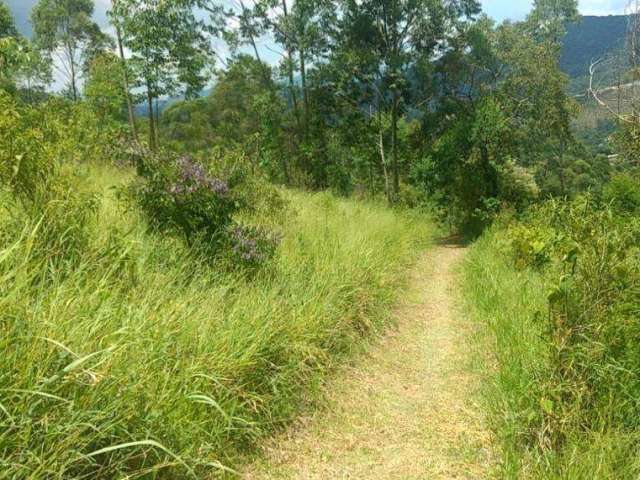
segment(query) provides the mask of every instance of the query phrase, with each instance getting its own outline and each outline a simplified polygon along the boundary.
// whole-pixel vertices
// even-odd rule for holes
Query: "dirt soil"
[[[473,327],[461,312],[457,269],[466,249],[454,244],[440,244],[429,250],[413,270],[408,295],[396,311],[397,325],[350,366],[346,367],[325,385],[325,405],[267,444],[262,459],[249,467],[241,477],[248,479],[377,479],[478,479],[487,477],[491,461],[488,434],[483,428],[479,410],[474,404],[479,381],[471,365],[470,343]]]

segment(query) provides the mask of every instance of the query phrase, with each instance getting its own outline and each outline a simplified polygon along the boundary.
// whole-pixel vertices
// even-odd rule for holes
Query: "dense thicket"
[[[640,472],[637,457],[640,435],[637,379],[640,372],[638,341],[640,262],[639,242],[640,184],[638,173],[638,117],[635,85],[638,80],[637,66],[637,16],[630,16],[624,52],[615,58],[592,63],[590,85],[591,113],[596,105],[610,135],[605,158],[591,164],[600,165],[602,177],[585,193],[532,205],[523,213],[512,214],[490,230],[474,248],[467,266],[466,290],[472,311],[481,322],[494,352],[483,356],[489,366],[484,397],[500,447],[500,472],[508,478],[635,478]],[[606,79],[616,79],[615,84],[601,83]]]
[[[599,196],[587,195],[568,203],[552,201],[533,209],[520,221],[511,220],[492,231],[474,250],[467,266],[466,290],[475,314],[487,328],[489,342],[496,350],[488,355],[491,367],[485,392],[486,406],[501,447],[501,472],[509,478],[633,478],[640,472],[636,454],[640,445],[638,374],[640,367],[637,345],[640,290],[639,224],[640,190],[637,177],[620,176],[615,178]]]

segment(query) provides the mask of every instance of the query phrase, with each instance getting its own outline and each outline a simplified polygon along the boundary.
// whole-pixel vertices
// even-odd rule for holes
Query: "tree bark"
[[[131,99],[129,81],[128,70],[124,53],[121,31],[119,25],[116,21],[116,35],[119,53],[123,71],[123,87],[127,105],[129,123],[133,141],[137,144],[139,143],[132,101]]]
[[[379,142],[379,149],[381,160],[385,185],[385,193],[388,203],[392,205],[392,200],[390,184],[388,172],[386,162],[384,145],[382,116],[380,110],[378,110],[379,130],[378,140]]]
[[[67,47],[67,54],[70,61],[71,84],[73,101],[76,102],[78,98],[77,91],[75,61],[73,50],[69,47]]]
[[[149,121],[149,146],[152,151],[156,151],[156,143],[155,122],[153,102],[153,98],[150,86],[147,81],[147,97],[148,105],[149,113],[148,111]]]
[[[298,129],[300,128],[300,120],[296,94],[295,91],[294,73],[293,62],[293,55],[290,41],[287,37],[286,42],[286,48],[288,60],[288,68],[289,86],[296,122]],[[282,5],[284,16],[288,18],[288,10],[286,0],[282,0]]]
[[[300,68],[303,99],[304,113],[303,111],[304,119],[304,131],[305,137],[309,132],[309,104],[306,79],[305,52],[303,48],[299,49]]]
[[[393,179],[392,200],[393,204],[397,201],[400,189],[399,182],[398,148],[397,142],[398,116],[398,100],[397,93],[394,89],[393,96],[391,117],[391,137],[392,159],[392,173]]]
[[[257,61],[262,63],[262,61],[258,51],[253,32],[251,26],[248,26],[248,30],[247,28],[250,43],[251,43]],[[245,18],[247,18],[248,11],[245,6],[243,1],[242,0],[238,1],[241,7],[242,13]]]
[[[160,144],[159,137],[159,129],[160,115],[159,100],[157,96],[155,99],[155,143],[157,148]]]

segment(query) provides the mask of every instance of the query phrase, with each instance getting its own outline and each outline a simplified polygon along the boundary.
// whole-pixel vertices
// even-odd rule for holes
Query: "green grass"
[[[64,269],[32,254],[31,246],[38,233],[37,225],[27,225],[21,235],[0,247],[0,478],[212,478],[254,446],[257,440],[290,420],[313,393],[316,384],[363,336],[382,328],[403,280],[403,274],[426,242],[430,226],[422,217],[392,211],[379,205],[337,199],[328,194],[287,193],[293,206],[277,256],[264,272],[249,278],[198,264],[178,242],[149,235],[137,213],[124,210],[108,187],[126,181],[129,174],[102,168],[91,173],[90,182],[105,192],[101,209],[91,223],[89,245],[77,263]]]
[[[479,240],[472,248],[464,266],[464,289],[468,311],[480,326],[477,357],[480,369],[484,374],[484,385],[480,397],[488,416],[488,423],[494,432],[498,462],[496,476],[500,478],[563,479],[609,479],[638,478],[640,467],[637,454],[638,434],[632,430],[626,431],[614,428],[607,428],[600,431],[585,427],[571,429],[561,445],[550,445],[545,434],[545,422],[553,422],[556,413],[545,412],[549,407],[545,393],[558,387],[554,382],[553,344],[547,342],[545,317],[548,313],[547,298],[552,286],[545,275],[531,270],[516,270],[511,260],[501,253],[505,245],[497,240],[498,232],[496,228]],[[565,412],[559,412],[556,417],[560,420]]]

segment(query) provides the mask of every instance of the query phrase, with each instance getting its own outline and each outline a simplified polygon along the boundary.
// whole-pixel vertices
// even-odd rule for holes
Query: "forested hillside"
[[[579,21],[569,25],[564,39],[560,61],[561,69],[571,77],[575,78],[587,76],[591,62],[607,55],[617,54],[624,48],[628,30],[630,18],[625,15],[614,15],[601,17],[591,16],[581,16]]]
[[[457,419],[469,404],[483,404],[483,425],[473,430],[496,444],[479,447],[467,472],[494,472],[506,478],[619,478],[636,478],[640,473],[636,452],[640,446],[637,321],[639,313],[640,120],[636,110],[639,68],[633,61],[640,25],[630,25],[623,54],[632,63],[599,64],[602,73],[630,83],[614,92],[596,84],[582,97],[608,116],[606,147],[585,140],[595,130],[580,120],[581,106],[569,92],[570,78],[561,70],[562,39],[586,36],[570,26],[579,18],[576,0],[536,0],[524,20],[499,24],[483,15],[477,0],[261,0],[233,5],[215,0],[112,0],[105,22],[97,22],[94,0],[38,0],[31,11],[32,37],[22,35],[7,4],[0,1],[0,479],[213,478],[237,474],[271,435],[288,427],[304,410],[313,412],[329,378],[364,342],[392,325],[411,325],[404,333],[439,327],[438,333],[398,345],[403,354],[384,366],[410,412],[438,412],[437,435],[453,435],[441,444],[463,454],[468,446],[448,423],[437,399],[451,397]],[[438,274],[446,278],[431,289],[443,302],[409,316],[403,323],[389,320],[408,282],[438,282]],[[421,445],[438,437],[422,436],[418,415],[395,437],[410,447],[404,466],[439,465]],[[449,345],[458,363],[455,375],[429,355],[439,345]],[[452,261],[465,255],[462,242],[472,244],[460,293]],[[477,363],[484,389],[456,380]],[[426,387],[424,370],[447,391],[440,397],[415,390]],[[363,420],[376,421],[386,401],[370,384],[373,413]],[[577,72],[585,51],[574,48],[565,65]],[[371,462],[392,473],[395,460],[386,453]],[[442,335],[476,339],[476,348],[463,347]],[[447,246],[430,247],[439,232]],[[420,351],[415,363],[396,360]],[[420,275],[408,273],[419,257]]]

